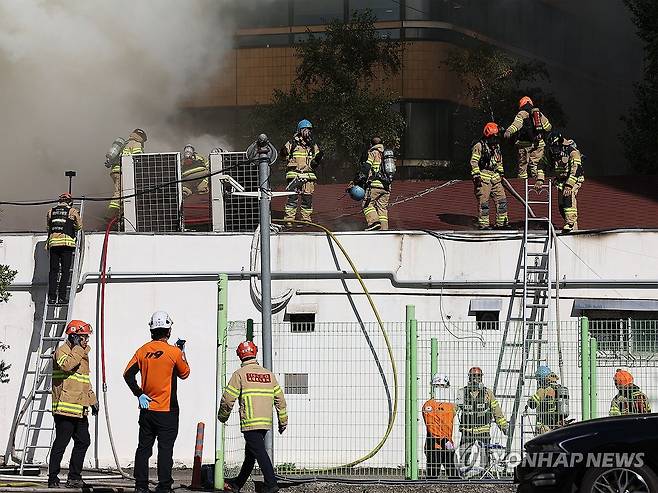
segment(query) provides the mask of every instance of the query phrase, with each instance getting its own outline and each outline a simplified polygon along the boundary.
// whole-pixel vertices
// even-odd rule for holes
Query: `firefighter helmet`
[[[537,369],[535,373],[535,376],[537,380],[543,380],[547,378],[551,373],[551,372],[550,368],[546,365],[540,365]]]
[[[468,376],[468,380],[470,384],[478,384],[482,383],[483,377],[483,373],[481,368],[477,367],[473,367],[469,369]]]
[[[70,193],[66,192],[61,194],[60,193],[59,200],[61,202],[68,202],[66,203],[72,202],[72,196]]]
[[[256,345],[251,341],[244,341],[237,346],[236,353],[242,362],[243,360],[251,358],[255,358],[257,354],[258,349]]]
[[[534,106],[534,104],[531,98],[527,96],[523,96],[519,101],[519,109],[523,109],[526,105]]]
[[[145,131],[140,128],[135,128],[132,133],[137,135],[138,136],[142,139],[142,142],[146,142],[147,140],[147,136]]]
[[[81,320],[71,320],[67,325],[65,333],[68,335],[74,335],[72,334],[81,335],[89,335],[93,332],[90,324]]]
[[[195,149],[191,144],[187,144],[184,148],[183,152],[183,156],[186,160],[187,159],[191,158],[194,154],[195,153]]]
[[[307,128],[312,129],[313,127],[312,123],[307,119],[304,119],[300,121],[297,126],[297,130],[298,132],[305,128]]]
[[[149,322],[149,327],[151,330],[161,328],[171,329],[173,322],[172,320],[166,311],[157,311],[153,313]]]
[[[621,387],[626,387],[631,385],[635,381],[631,373],[625,370],[621,369],[617,369],[614,376],[614,382],[616,386]]]
[[[489,138],[495,136],[497,136],[499,132],[499,127],[496,123],[492,122],[488,122],[484,127],[483,132],[484,137]]]

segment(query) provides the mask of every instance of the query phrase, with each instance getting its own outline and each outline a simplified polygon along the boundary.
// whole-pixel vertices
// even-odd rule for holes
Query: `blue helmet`
[[[356,201],[360,201],[364,199],[365,195],[365,191],[362,187],[357,185],[354,185],[348,189],[348,192],[351,198]]]
[[[306,119],[302,119],[297,125],[297,130],[298,132],[305,128],[307,128],[312,129],[313,127],[312,123],[308,120]]]
[[[537,369],[535,373],[535,377],[539,380],[543,380],[547,378],[551,373],[551,371],[549,367],[545,365],[540,365]]]

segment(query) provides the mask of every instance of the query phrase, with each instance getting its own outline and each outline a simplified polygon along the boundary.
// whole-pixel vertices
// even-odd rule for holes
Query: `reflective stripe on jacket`
[[[609,412],[609,416],[636,414],[647,414],[652,412],[650,404],[646,395],[641,391],[639,387],[635,385],[631,385],[628,389],[623,389],[612,399]]]
[[[471,168],[471,173],[472,177],[480,176],[484,182],[498,183],[501,179],[500,173],[504,173],[502,156],[499,146],[490,146],[481,140],[473,144],[470,162]]]
[[[371,179],[370,184],[370,188],[378,188],[382,189],[386,188],[380,179],[377,178],[381,168],[383,157],[384,148],[383,144],[378,144],[373,146],[369,149],[366,164],[370,166],[369,179]]]
[[[86,413],[85,409],[97,403],[97,399],[91,387],[90,372],[88,355],[90,347],[84,349],[77,345],[73,347],[68,342],[58,347],[53,356],[52,397],[52,413],[75,417],[83,417]]]
[[[459,427],[460,431],[472,434],[489,434],[493,419],[501,430],[505,430],[508,424],[500,406],[493,393],[490,389],[484,387],[473,389],[467,386],[463,388],[463,403],[460,404],[461,410],[461,414]]]
[[[140,142],[139,137],[135,134],[131,134],[128,141],[124,147],[122,152],[122,156],[127,156],[131,155],[140,154],[144,152],[144,146],[142,142]],[[121,173],[121,157],[117,164],[113,165],[111,169],[111,173]]]
[[[252,359],[243,362],[241,368],[234,372],[227,386],[224,390],[219,409],[218,418],[221,422],[225,422],[229,416],[236,400],[239,400],[240,425],[242,431],[246,431],[262,429],[269,430],[273,423],[272,416],[272,406],[277,410],[278,421],[281,426],[286,426],[288,420],[286,403],[284,395],[273,373],[259,365],[256,360]]]
[[[284,151],[287,155],[286,180],[293,180],[296,178],[301,178],[310,181],[316,181],[317,179],[312,163],[320,151],[318,144],[308,144],[300,135],[296,134],[293,139],[287,142],[284,147]]]
[[[525,110],[520,110],[506,131],[511,135],[519,133],[519,139],[516,144],[518,147],[529,147],[535,144],[533,136],[528,134],[534,132],[534,127],[530,113]],[[552,125],[542,112],[540,118],[542,130],[547,133],[552,129]],[[537,147],[544,147],[545,143],[543,139],[540,138],[537,143]]]

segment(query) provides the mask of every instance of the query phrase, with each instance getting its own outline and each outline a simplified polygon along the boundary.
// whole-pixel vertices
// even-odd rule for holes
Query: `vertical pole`
[[[438,342],[437,338],[431,338],[431,343],[430,366],[430,391],[429,389],[430,398],[432,398],[432,389],[431,380],[438,371]]]
[[[597,399],[598,395],[597,388],[597,356],[598,342],[596,338],[590,338],[590,362],[589,366],[590,372],[590,417],[593,419],[598,417],[598,406]]]
[[[254,323],[253,319],[249,318],[248,320],[247,318],[246,331],[246,340],[251,341],[253,341],[254,337]]]
[[[224,388],[226,384],[226,349],[228,318],[227,313],[227,300],[228,278],[227,274],[220,274],[217,286],[218,292],[217,317],[217,341],[216,364],[216,386],[215,429],[215,453],[214,486],[215,490],[224,490],[224,443],[225,425],[220,423],[217,419],[221,397]]]
[[[410,424],[411,414],[411,401],[410,397],[411,393],[410,374],[410,357],[411,345],[410,341],[411,329],[411,322],[415,317],[415,305],[406,305],[406,310],[405,333],[406,337],[405,348],[405,478],[410,480],[411,474],[411,428]]]
[[[271,195],[269,181],[269,171],[272,148],[266,135],[260,134],[256,143],[259,168],[260,214],[260,237],[261,281],[262,307],[261,311],[262,321],[262,342],[263,366],[273,372],[272,357],[272,332],[271,319],[272,315],[271,302],[271,275],[270,252],[270,227],[271,223],[270,210]],[[266,434],[265,441],[266,449],[272,461],[274,461],[273,452],[273,431],[270,427],[270,433]]]
[[[581,414],[582,420],[588,420],[591,418],[590,409],[590,347],[589,326],[587,317],[580,317],[580,333],[581,347],[581,382],[582,386],[581,395]]]
[[[413,319],[410,326],[411,331],[410,338],[410,402],[411,418],[410,416],[411,436],[410,442],[411,458],[410,460],[411,464],[411,480],[418,480],[419,476],[418,445],[418,382],[417,345],[417,320]]]

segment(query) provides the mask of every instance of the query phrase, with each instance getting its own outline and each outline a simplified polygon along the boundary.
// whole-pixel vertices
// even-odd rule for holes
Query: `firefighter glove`
[[[175,344],[181,351],[184,351],[186,340],[178,339]]]
[[[139,407],[142,409],[149,409],[149,404],[153,399],[149,397],[149,396],[145,394],[141,394],[138,399],[139,403]]]
[[[285,425],[279,424],[278,430],[280,434],[283,434],[286,429],[287,425]]]
[[[504,133],[503,137],[506,139],[509,139],[511,136],[511,132],[508,130],[507,129]]]
[[[92,417],[93,416],[97,416],[99,412],[99,408],[98,404],[94,404],[90,406],[91,408]]]

